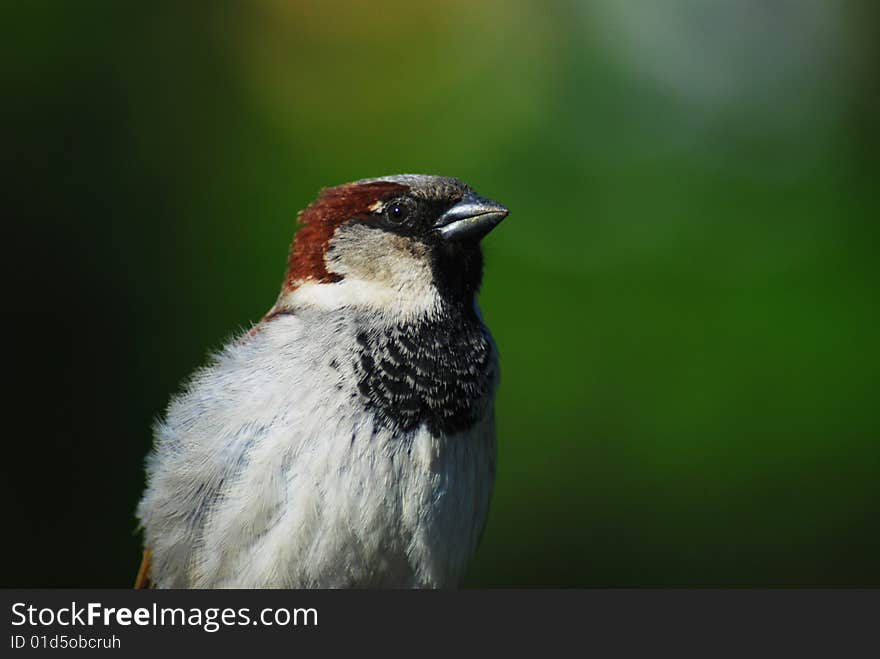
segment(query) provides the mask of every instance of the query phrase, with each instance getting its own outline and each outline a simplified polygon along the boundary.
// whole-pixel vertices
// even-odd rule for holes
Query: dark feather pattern
[[[473,312],[456,309],[437,317],[399,324],[380,333],[361,332],[357,337],[360,350],[355,363],[359,391],[369,409],[373,411],[378,424],[402,433],[413,432],[424,422],[433,435],[458,433],[472,428],[483,412],[495,378],[492,342],[485,327]]]

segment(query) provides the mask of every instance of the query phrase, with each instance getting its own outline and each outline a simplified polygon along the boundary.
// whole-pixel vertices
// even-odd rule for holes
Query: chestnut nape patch
[[[388,181],[374,181],[362,183],[351,183],[323,190],[317,200],[300,213],[298,218],[302,226],[296,234],[289,254],[285,288],[289,291],[295,290],[298,281],[310,280],[327,283],[337,281],[342,278],[327,271],[324,258],[327,246],[335,231],[343,223],[352,219],[367,221],[371,215],[371,206],[395,196],[403,195],[409,190],[408,186]]]

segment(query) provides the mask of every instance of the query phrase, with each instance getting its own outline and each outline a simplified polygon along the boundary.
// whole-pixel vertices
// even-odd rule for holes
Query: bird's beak
[[[434,227],[444,240],[467,241],[479,241],[508,215],[508,209],[499,203],[481,197],[471,192],[467,192],[462,199],[446,211],[435,223]]]

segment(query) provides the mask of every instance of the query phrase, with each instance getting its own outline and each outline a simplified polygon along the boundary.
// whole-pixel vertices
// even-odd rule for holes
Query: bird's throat
[[[432,435],[448,435],[466,431],[478,422],[491,395],[495,374],[493,347],[487,331],[474,312],[453,309],[440,316],[430,316],[370,331],[358,332],[355,370],[358,380],[358,390],[379,424],[401,433],[413,432],[424,424]]]

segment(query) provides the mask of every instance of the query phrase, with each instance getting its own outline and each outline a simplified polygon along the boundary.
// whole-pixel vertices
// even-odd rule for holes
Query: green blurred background
[[[459,2],[4,3],[3,83],[7,330],[2,586],[130,586],[141,553],[133,513],[141,489],[151,424],[181,380],[232,334],[257,320],[276,297],[296,216],[322,186],[388,173],[425,172],[457,176],[510,207],[512,215],[485,243],[487,270],[480,302],[502,352],[497,486],[486,534],[466,583],[470,586],[880,586],[880,445],[878,441],[878,173],[880,167],[880,4],[854,1]]]

